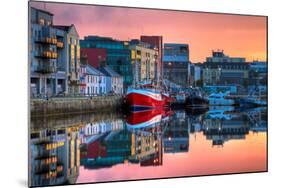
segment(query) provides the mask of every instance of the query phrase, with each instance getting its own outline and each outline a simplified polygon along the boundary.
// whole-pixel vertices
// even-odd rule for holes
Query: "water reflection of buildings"
[[[30,153],[31,165],[29,169],[30,173],[30,180],[31,186],[41,186],[50,185],[67,184],[71,184],[75,183],[77,178],[79,174],[80,158],[80,152],[79,145],[80,147],[79,131],[78,133],[79,127],[77,126],[74,126],[66,128],[48,129],[41,130],[31,131],[30,144]]]
[[[95,168],[110,167],[117,164],[129,162],[132,163],[140,163],[141,166],[162,165],[162,140],[160,126],[159,122],[155,120],[155,125],[149,121],[149,126],[145,127],[134,127],[129,123],[130,127],[127,127],[127,123],[120,120],[113,122],[101,122],[94,124],[88,124],[80,130],[84,138],[82,142],[84,143],[81,148],[81,164],[86,168]],[[141,124],[146,122],[140,122]],[[131,120],[133,118],[128,118]],[[136,120],[135,117],[133,119]]]
[[[138,131],[132,132],[126,129],[119,131],[114,131],[107,133],[93,141],[89,143],[83,145],[81,153],[81,164],[86,168],[97,168],[110,167],[117,164],[130,162],[131,163],[140,163],[141,166],[160,165],[162,164],[162,146],[161,137],[157,136],[152,132]]]
[[[232,107],[230,112],[228,107],[221,109],[214,109],[205,114],[194,115],[186,114],[185,111],[177,111],[173,114],[167,117],[164,112],[159,113],[153,112],[146,115],[142,114],[141,116],[135,115],[127,118],[127,122],[120,120],[108,122],[100,122],[92,125],[89,130],[90,124],[86,125],[83,134],[92,139],[87,139],[82,148],[81,157],[82,164],[87,168],[98,168],[109,167],[127,162],[140,164],[140,166],[155,166],[163,164],[163,153],[170,153],[189,152],[189,141],[190,135],[200,131],[205,135],[207,140],[211,140],[213,145],[217,145],[221,146],[226,142],[230,140],[245,139],[247,134],[251,131],[266,131],[266,124],[260,124],[262,117],[259,121],[256,117],[255,121],[251,121],[249,114],[256,116],[254,113],[235,111]]]
[[[212,145],[223,145],[226,141],[233,140],[245,139],[247,134],[251,131],[256,132],[267,131],[267,117],[261,114],[267,114],[267,110],[266,112],[265,109],[250,109],[250,110],[239,112],[241,111],[235,112],[229,112],[225,111],[219,116],[210,116],[210,112],[205,116],[202,125],[202,130],[204,134],[208,140],[212,140]]]
[[[119,164],[132,163],[142,167],[163,165],[163,157],[165,153],[172,153],[189,152],[189,141],[191,133],[196,137],[197,132],[203,133],[204,137],[212,142],[213,145],[222,145],[229,140],[244,139],[249,132],[255,132],[255,133],[267,131],[267,109],[262,109],[236,110],[222,107],[222,109],[213,109],[204,114],[197,115],[185,113],[185,111],[165,112],[161,111],[138,115],[129,117],[125,120],[119,118],[111,118],[107,117],[96,120],[87,119],[86,123],[81,126],[70,126],[59,128],[47,128],[43,130],[37,128],[31,132],[31,141],[30,156],[31,162],[30,171],[31,185],[54,185],[71,183],[75,183],[78,175],[80,163],[86,169],[90,169],[109,168]]]
[[[223,145],[226,141],[236,139],[245,139],[245,137],[249,132],[249,126],[248,122],[244,120],[239,118],[239,119],[226,120],[220,119],[205,119],[203,122],[203,127],[202,125],[203,132],[206,137],[208,140],[212,140],[214,146],[215,145]]]
[[[81,148],[81,164],[86,168],[93,168],[108,167],[112,166],[116,164],[122,163],[127,160],[128,156],[130,153],[130,148],[131,138],[129,132],[125,129],[123,121],[120,119],[115,120],[107,121],[101,121],[99,122],[86,124],[85,126],[80,129],[82,143]]]
[[[113,131],[123,130],[124,128],[124,124],[122,120],[121,119],[117,119],[115,120],[111,120],[103,121],[92,123],[88,123],[84,126],[80,128],[81,140],[82,143],[88,143],[90,140],[95,139],[96,139],[106,133]]]
[[[130,162],[140,162],[141,167],[142,166],[155,166],[162,165],[162,154],[163,156],[162,149],[162,137],[159,133],[162,131],[158,129],[161,127],[157,126],[159,127],[154,127],[148,130],[134,130],[131,135],[132,137],[131,151]]]
[[[164,152],[167,153],[187,152],[188,152],[189,148],[189,131],[190,133],[188,119],[184,111],[179,111],[170,117],[169,125],[166,128],[164,134]]]

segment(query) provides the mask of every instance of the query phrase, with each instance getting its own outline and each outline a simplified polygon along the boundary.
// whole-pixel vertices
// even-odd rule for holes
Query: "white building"
[[[110,68],[111,67],[105,66],[107,67],[102,67],[99,69],[102,73],[106,75],[106,93],[112,92],[116,94],[123,94],[123,77]]]
[[[88,95],[94,95],[105,94],[106,92],[106,76],[101,72],[90,65],[87,65],[86,68],[86,78],[85,76],[86,87],[85,94]]]
[[[120,119],[115,119],[117,120],[109,121],[104,121],[93,123],[89,123],[84,126],[80,128],[80,133],[81,143],[88,143],[101,137],[104,133],[108,133],[110,132],[112,133],[124,130],[124,124],[122,120]]]
[[[80,132],[84,133],[83,134],[83,135],[88,136],[100,134],[109,132],[113,131],[117,131],[125,129],[124,128],[124,124],[122,120],[120,119],[116,119],[118,120],[108,121],[104,121],[93,123],[89,123],[85,125],[85,126],[81,128]]]

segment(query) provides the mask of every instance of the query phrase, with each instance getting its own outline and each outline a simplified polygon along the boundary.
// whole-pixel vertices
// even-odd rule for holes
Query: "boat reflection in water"
[[[32,186],[41,185],[51,185],[113,181],[123,180],[142,179],[213,174],[267,171],[266,156],[267,108],[241,109],[222,106],[220,107],[211,107],[208,111],[197,114],[183,111],[159,110],[150,110],[133,113],[125,117],[117,114],[98,115],[94,114],[81,121],[81,117],[76,119],[57,120],[51,125],[52,120],[44,121],[33,121],[31,131],[30,162],[31,160],[30,175]],[[45,126],[46,121],[50,124]]]

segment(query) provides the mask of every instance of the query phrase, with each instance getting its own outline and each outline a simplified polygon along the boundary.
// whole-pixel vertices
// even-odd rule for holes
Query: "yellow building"
[[[130,45],[131,52],[132,62],[134,65],[134,81],[135,83],[147,81],[154,81],[156,78],[156,67],[157,51],[153,48],[151,48],[149,44],[139,42],[139,43]]]

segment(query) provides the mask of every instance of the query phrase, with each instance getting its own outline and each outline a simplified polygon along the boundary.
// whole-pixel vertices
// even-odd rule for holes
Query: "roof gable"
[[[87,74],[91,75],[102,76],[106,76],[104,74],[90,65],[88,65],[87,64],[86,69]]]
[[[74,24],[70,24],[72,25],[56,25],[52,26],[54,27],[61,30],[65,31],[69,34],[72,34],[78,37],[79,39],[79,35]]]
[[[120,75],[108,66],[104,67],[99,68],[99,70],[107,76],[114,77],[121,77],[121,75]]]

